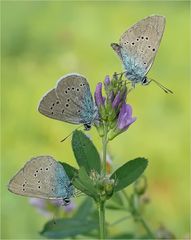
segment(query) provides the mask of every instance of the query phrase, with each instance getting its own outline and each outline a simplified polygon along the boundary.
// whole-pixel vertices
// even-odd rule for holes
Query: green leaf
[[[89,177],[84,167],[81,167],[79,170],[78,175],[72,182],[74,186],[80,190],[81,191],[94,198],[95,199],[97,199],[98,195],[97,197],[97,191],[92,180]]]
[[[74,217],[79,219],[83,219],[88,217],[91,213],[93,209],[93,200],[91,198],[87,197],[82,203],[79,207],[77,212],[75,213]]]
[[[101,170],[101,162],[99,154],[96,148],[90,139],[81,131],[75,130],[73,134],[72,141],[72,146],[75,157],[79,167],[84,167],[89,174],[91,170],[96,170],[99,174]]]
[[[93,230],[98,228],[98,226],[97,222],[92,220],[84,219],[83,220],[83,221],[80,219],[71,218],[73,219],[59,219],[50,221],[46,223],[43,229],[40,234],[44,236],[44,237],[57,239],[66,238],[77,235],[87,233]]]
[[[68,174],[68,176],[71,181],[74,177],[75,176],[77,175],[78,171],[77,169],[64,162],[60,162],[64,168],[64,171],[65,169],[67,176]]]
[[[131,184],[139,178],[144,171],[147,166],[148,162],[145,158],[136,158],[136,159],[129,161],[119,168],[112,174],[110,178],[114,179],[116,182],[114,191],[116,192],[121,190]]]

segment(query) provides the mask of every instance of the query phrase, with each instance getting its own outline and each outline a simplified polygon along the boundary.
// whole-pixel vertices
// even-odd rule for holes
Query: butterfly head
[[[144,85],[148,85],[150,81],[148,80],[147,76],[144,76],[141,81],[141,84]]]
[[[85,124],[84,125],[84,129],[85,131],[89,131],[91,128],[91,124],[87,123]]]

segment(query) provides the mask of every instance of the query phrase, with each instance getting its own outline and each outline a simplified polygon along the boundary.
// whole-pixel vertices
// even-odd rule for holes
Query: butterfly
[[[92,124],[98,120],[98,111],[96,107],[91,94],[89,85],[85,77],[79,74],[74,73],[63,76],[59,79],[56,87],[48,92],[42,99],[40,102],[38,109],[40,113],[48,117],[58,120],[74,124],[83,124],[86,130],[90,129]]]
[[[161,16],[153,15],[155,16],[150,16],[138,22],[123,33],[119,40],[119,44],[115,43],[112,43],[111,46],[118,55],[123,63],[125,70],[125,74],[126,78],[132,82],[133,88],[137,83],[141,83],[146,86],[150,82],[147,76],[146,76],[150,69],[153,63],[158,49],[162,38],[165,27],[165,17]],[[152,81],[156,82],[159,86],[163,88],[164,91],[170,90],[166,88],[159,83],[152,79]]]
[[[70,198],[74,196],[74,187],[68,177],[65,171],[63,166],[52,157],[50,156],[39,156],[33,158],[27,162],[24,166],[10,181],[8,185],[8,190],[16,194],[31,197],[47,199],[62,199],[66,205],[70,202]]]

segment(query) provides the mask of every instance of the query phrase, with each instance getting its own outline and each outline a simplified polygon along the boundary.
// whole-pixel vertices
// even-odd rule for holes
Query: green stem
[[[130,209],[131,213],[133,216],[134,217],[140,222],[148,234],[151,239],[155,239],[155,235],[154,234],[144,219],[141,215],[139,211],[135,209],[133,207],[131,203],[131,201],[129,197],[125,191],[124,190],[122,191],[125,197],[129,204],[130,208],[132,208],[134,209]]]
[[[98,204],[99,216],[99,221],[100,235],[100,239],[105,239],[105,200],[101,199],[100,200]],[[108,127],[106,122],[104,125],[104,135],[102,139],[103,150],[102,167],[102,171],[103,177],[105,177],[107,173],[106,170],[106,161],[107,147],[108,139],[107,141]]]
[[[147,223],[142,216],[139,215],[139,220],[140,222],[143,226],[147,232],[149,236],[151,239],[155,239],[155,235],[154,234],[151,230]]]
[[[100,239],[103,240],[105,239],[105,202],[101,201],[98,206],[99,214],[99,223],[100,235]]]

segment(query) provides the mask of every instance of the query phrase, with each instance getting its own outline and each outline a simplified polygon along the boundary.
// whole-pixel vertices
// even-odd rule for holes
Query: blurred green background
[[[2,205],[2,239],[19,239],[40,238],[38,233],[47,219],[39,215],[29,204],[27,198],[14,195],[6,190],[9,179],[32,157],[45,154],[53,155],[57,160],[65,161],[76,166],[69,139],[63,143],[59,142],[73,130],[75,126],[47,118],[38,113],[37,108],[39,101],[45,92],[54,87],[56,82],[62,75],[72,72],[77,72],[86,76],[93,92],[98,81],[102,81],[107,73],[111,75],[114,71],[119,72],[123,69],[118,58],[110,47],[110,42],[117,42],[120,36],[126,29],[139,20],[151,14],[158,14],[166,16],[167,21],[166,28],[157,57],[149,75],[174,91],[173,95],[166,94],[153,83],[147,87],[139,86],[128,96],[128,102],[132,105],[137,121],[129,130],[112,141],[109,145],[109,150],[113,158],[113,168],[117,167],[126,161],[141,156],[149,158],[149,166],[146,172],[149,184],[148,193],[151,201],[146,210],[145,216],[153,228],[157,228],[161,222],[180,239],[189,232],[189,102],[189,67],[190,63],[189,36],[190,29],[189,2],[154,1],[102,2],[76,2],[32,1],[28,2],[16,1],[3,1],[2,6],[2,130],[2,161],[1,165],[2,179],[1,183]],[[112,229],[113,233],[119,233],[128,229],[136,232],[136,226],[129,220]],[[101,152],[101,142],[95,129],[92,129],[89,133]],[[124,214],[114,214],[110,210],[105,217],[112,222]]]

